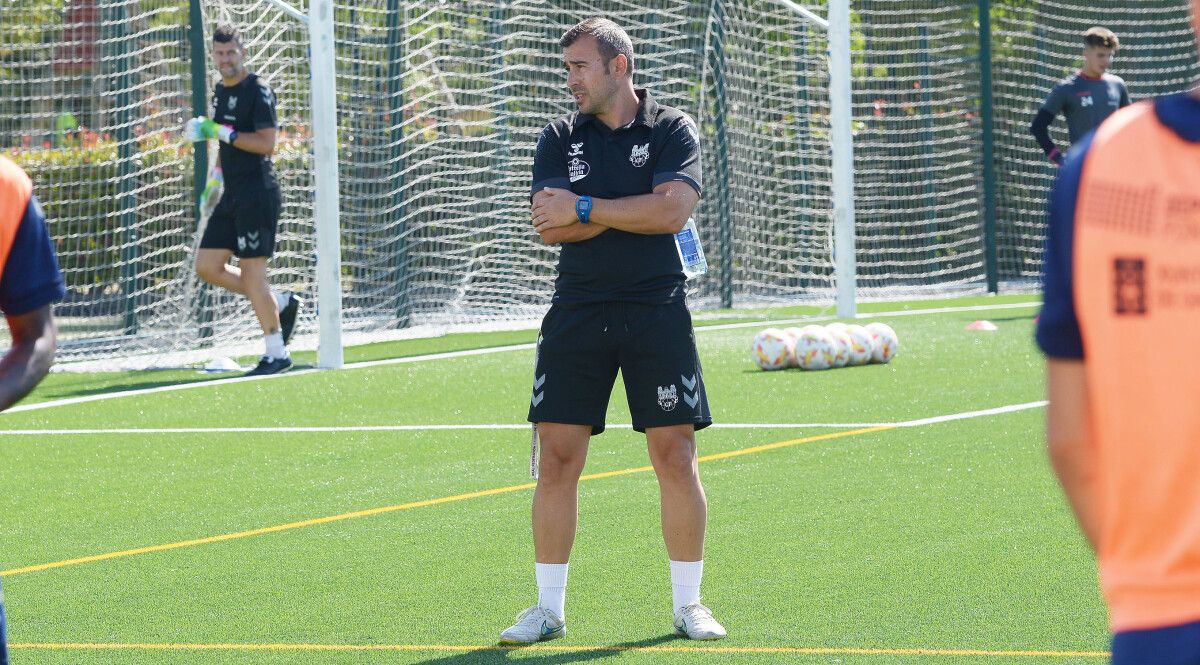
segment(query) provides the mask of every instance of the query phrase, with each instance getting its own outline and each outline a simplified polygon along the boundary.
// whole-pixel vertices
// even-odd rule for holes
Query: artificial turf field
[[[698,434],[709,512],[704,599],[730,631],[723,642],[694,643],[671,637],[669,576],[658,524],[658,494],[641,435],[615,425],[630,422],[619,380],[609,407],[610,430],[593,439],[581,492],[580,522],[567,593],[568,637],[535,648],[497,649],[497,633],[537,597],[533,583],[527,424],[534,331],[460,335],[348,349],[347,362],[399,358],[402,362],[143,393],[55,406],[55,400],[196,380],[195,372],[51,376],[24,404],[46,406],[0,415],[0,558],[14,663],[580,663],[1103,663],[1107,629],[1090,556],[1050,472],[1044,453],[1043,362],[1032,341],[1033,296],[863,305],[864,316],[887,311],[902,348],[892,364],[811,373],[758,371],[749,360],[749,341],[766,320],[794,319],[799,310],[744,313],[744,320],[697,321],[697,336],[714,417],[722,425],[769,424],[773,427],[712,427]],[[921,424],[910,421],[1012,406],[1012,410]],[[986,318],[998,324],[998,332],[965,332],[967,322]],[[421,359],[422,354],[493,347],[494,352]],[[914,313],[929,306],[960,311]]]

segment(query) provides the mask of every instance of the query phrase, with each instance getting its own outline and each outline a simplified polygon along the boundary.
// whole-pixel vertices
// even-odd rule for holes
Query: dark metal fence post
[[[723,2],[717,1],[713,4],[717,15],[714,22],[713,72],[715,97],[714,116],[715,120],[716,158],[715,176],[716,198],[718,207],[720,274],[719,296],[722,308],[731,308],[733,304],[733,281],[732,222],[730,212],[728,145],[726,118],[727,111],[725,81],[725,19]]]
[[[206,34],[200,0],[189,0],[189,33],[192,101],[192,116],[207,115],[207,71]],[[199,201],[207,180],[208,158],[207,142],[202,141],[193,144],[193,196],[192,215],[194,232],[199,232]],[[197,296],[197,302],[191,305],[199,324],[198,334],[200,338],[210,337],[213,333],[210,325],[211,311],[205,304],[210,294],[207,283],[201,283]]]
[[[404,67],[406,34],[404,20],[405,9],[401,0],[387,0],[386,11],[387,76],[386,82],[389,136],[389,159],[388,168],[391,174],[388,190],[393,195],[388,207],[390,211],[387,227],[395,239],[391,247],[393,274],[392,284],[397,291],[396,304],[396,327],[403,328],[411,324],[412,304],[409,292],[409,274],[407,262],[407,248],[410,241],[406,233],[408,226],[405,220],[405,170],[403,114],[404,102]]]
[[[990,4],[989,0],[979,0],[978,4],[981,83],[981,112],[982,154],[984,224],[984,239],[985,266],[988,291],[993,294],[998,293],[998,274],[996,240],[996,183],[995,176],[992,77],[992,61]]]
[[[106,22],[114,28],[109,72],[116,75],[109,77],[110,92],[114,92],[114,133],[118,146],[118,198],[117,202],[121,249],[121,289],[124,306],[124,333],[130,335],[137,333],[138,277],[140,258],[135,190],[137,176],[135,167],[136,139],[134,132],[135,115],[132,94],[133,49],[135,45],[130,41],[128,14],[125,3],[116,3],[107,11]]]

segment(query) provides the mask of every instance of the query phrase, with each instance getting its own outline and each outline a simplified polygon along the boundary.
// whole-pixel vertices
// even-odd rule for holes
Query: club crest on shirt
[[[658,403],[661,408],[665,411],[672,411],[678,403],[679,400],[676,385],[672,384],[665,388],[661,386],[657,387]]]
[[[235,109],[237,102],[237,96],[232,96],[228,98],[227,106],[229,110]]]
[[[648,142],[640,146],[634,145],[631,151],[630,160],[633,166],[639,168],[645,165],[649,157],[649,142]]]
[[[590,171],[590,165],[578,157],[575,157],[568,162],[569,180],[573,183],[586,177]]]

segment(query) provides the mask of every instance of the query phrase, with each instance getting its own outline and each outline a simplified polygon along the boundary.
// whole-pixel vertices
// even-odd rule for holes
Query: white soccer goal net
[[[343,313],[347,343],[442,330],[530,325],[545,309],[553,285],[556,251],[541,245],[529,226],[527,200],[535,140],[546,122],[571,110],[557,40],[564,30],[583,17],[602,14],[625,26],[636,43],[635,83],[695,117],[702,133],[706,193],[696,213],[711,271],[689,287],[694,306],[833,303],[828,42],[826,32],[773,0],[571,0],[455,1],[362,0],[335,4]],[[187,3],[174,0],[21,0],[6,6],[0,34],[9,50],[0,81],[4,146],[31,172],[48,213],[68,282],[69,298],[59,308],[65,360],[135,358],[143,364],[173,364],[259,348],[257,325],[245,300],[195,283],[189,267],[194,227],[191,151],[179,144],[178,129],[190,115],[192,86]],[[854,0],[851,37],[858,294],[862,298],[933,296],[984,291],[979,43],[976,0]],[[1107,21],[1126,45],[1116,64],[1135,97],[1184,89],[1198,73],[1183,0],[1076,2],[993,1],[1000,265],[1002,280],[1028,280],[1040,267],[1041,212],[1049,173],[1025,128],[1051,83],[1069,70],[1083,28]],[[279,103],[280,140],[275,162],[285,198],[272,282],[315,300],[312,130],[307,30],[267,0],[205,0],[205,39],[218,22],[234,22],[247,38],[250,67],[272,83]],[[298,346],[315,345],[317,318],[310,306],[299,322]],[[822,17],[828,13],[824,0],[800,3]],[[200,86],[212,95],[213,68]]]

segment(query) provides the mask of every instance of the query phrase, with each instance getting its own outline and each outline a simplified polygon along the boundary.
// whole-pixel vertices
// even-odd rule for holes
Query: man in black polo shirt
[[[221,26],[213,34],[213,57],[223,80],[217,84],[213,104],[213,118],[195,117],[185,126],[185,137],[194,142],[219,138],[219,155],[201,199],[202,214],[210,215],[196,259],[196,274],[205,281],[248,297],[264,332],[265,354],[249,375],[275,374],[289,370],[293,364],[285,346],[292,333],[300,302],[293,293],[272,293],[267,278],[267,261],[273,253],[282,200],[271,162],[276,140],[275,98],[268,84],[244,66],[246,51],[239,32],[231,26]],[[235,253],[239,258],[239,268],[227,264]]]
[[[608,19],[590,18],[573,27],[561,38],[569,87],[580,110],[548,124],[538,142],[533,173],[532,222],[545,243],[561,245],[555,293],[542,327],[528,419],[537,426],[542,448],[532,514],[539,600],[500,635],[503,643],[530,643],[564,636],[567,563],[577,527],[577,486],[585,461],[590,436],[603,432],[608,401],[619,368],[625,384],[634,429],[646,434],[650,457],[659,481],[663,535],[669,555],[677,633],[693,639],[719,639],[726,631],[699,601],[707,504],[699,478],[694,431],[712,424],[685,295],[685,277],[675,239],[700,197],[699,137],[694,122],[681,111],[657,104],[646,91],[633,88],[633,44],[621,28]]]

